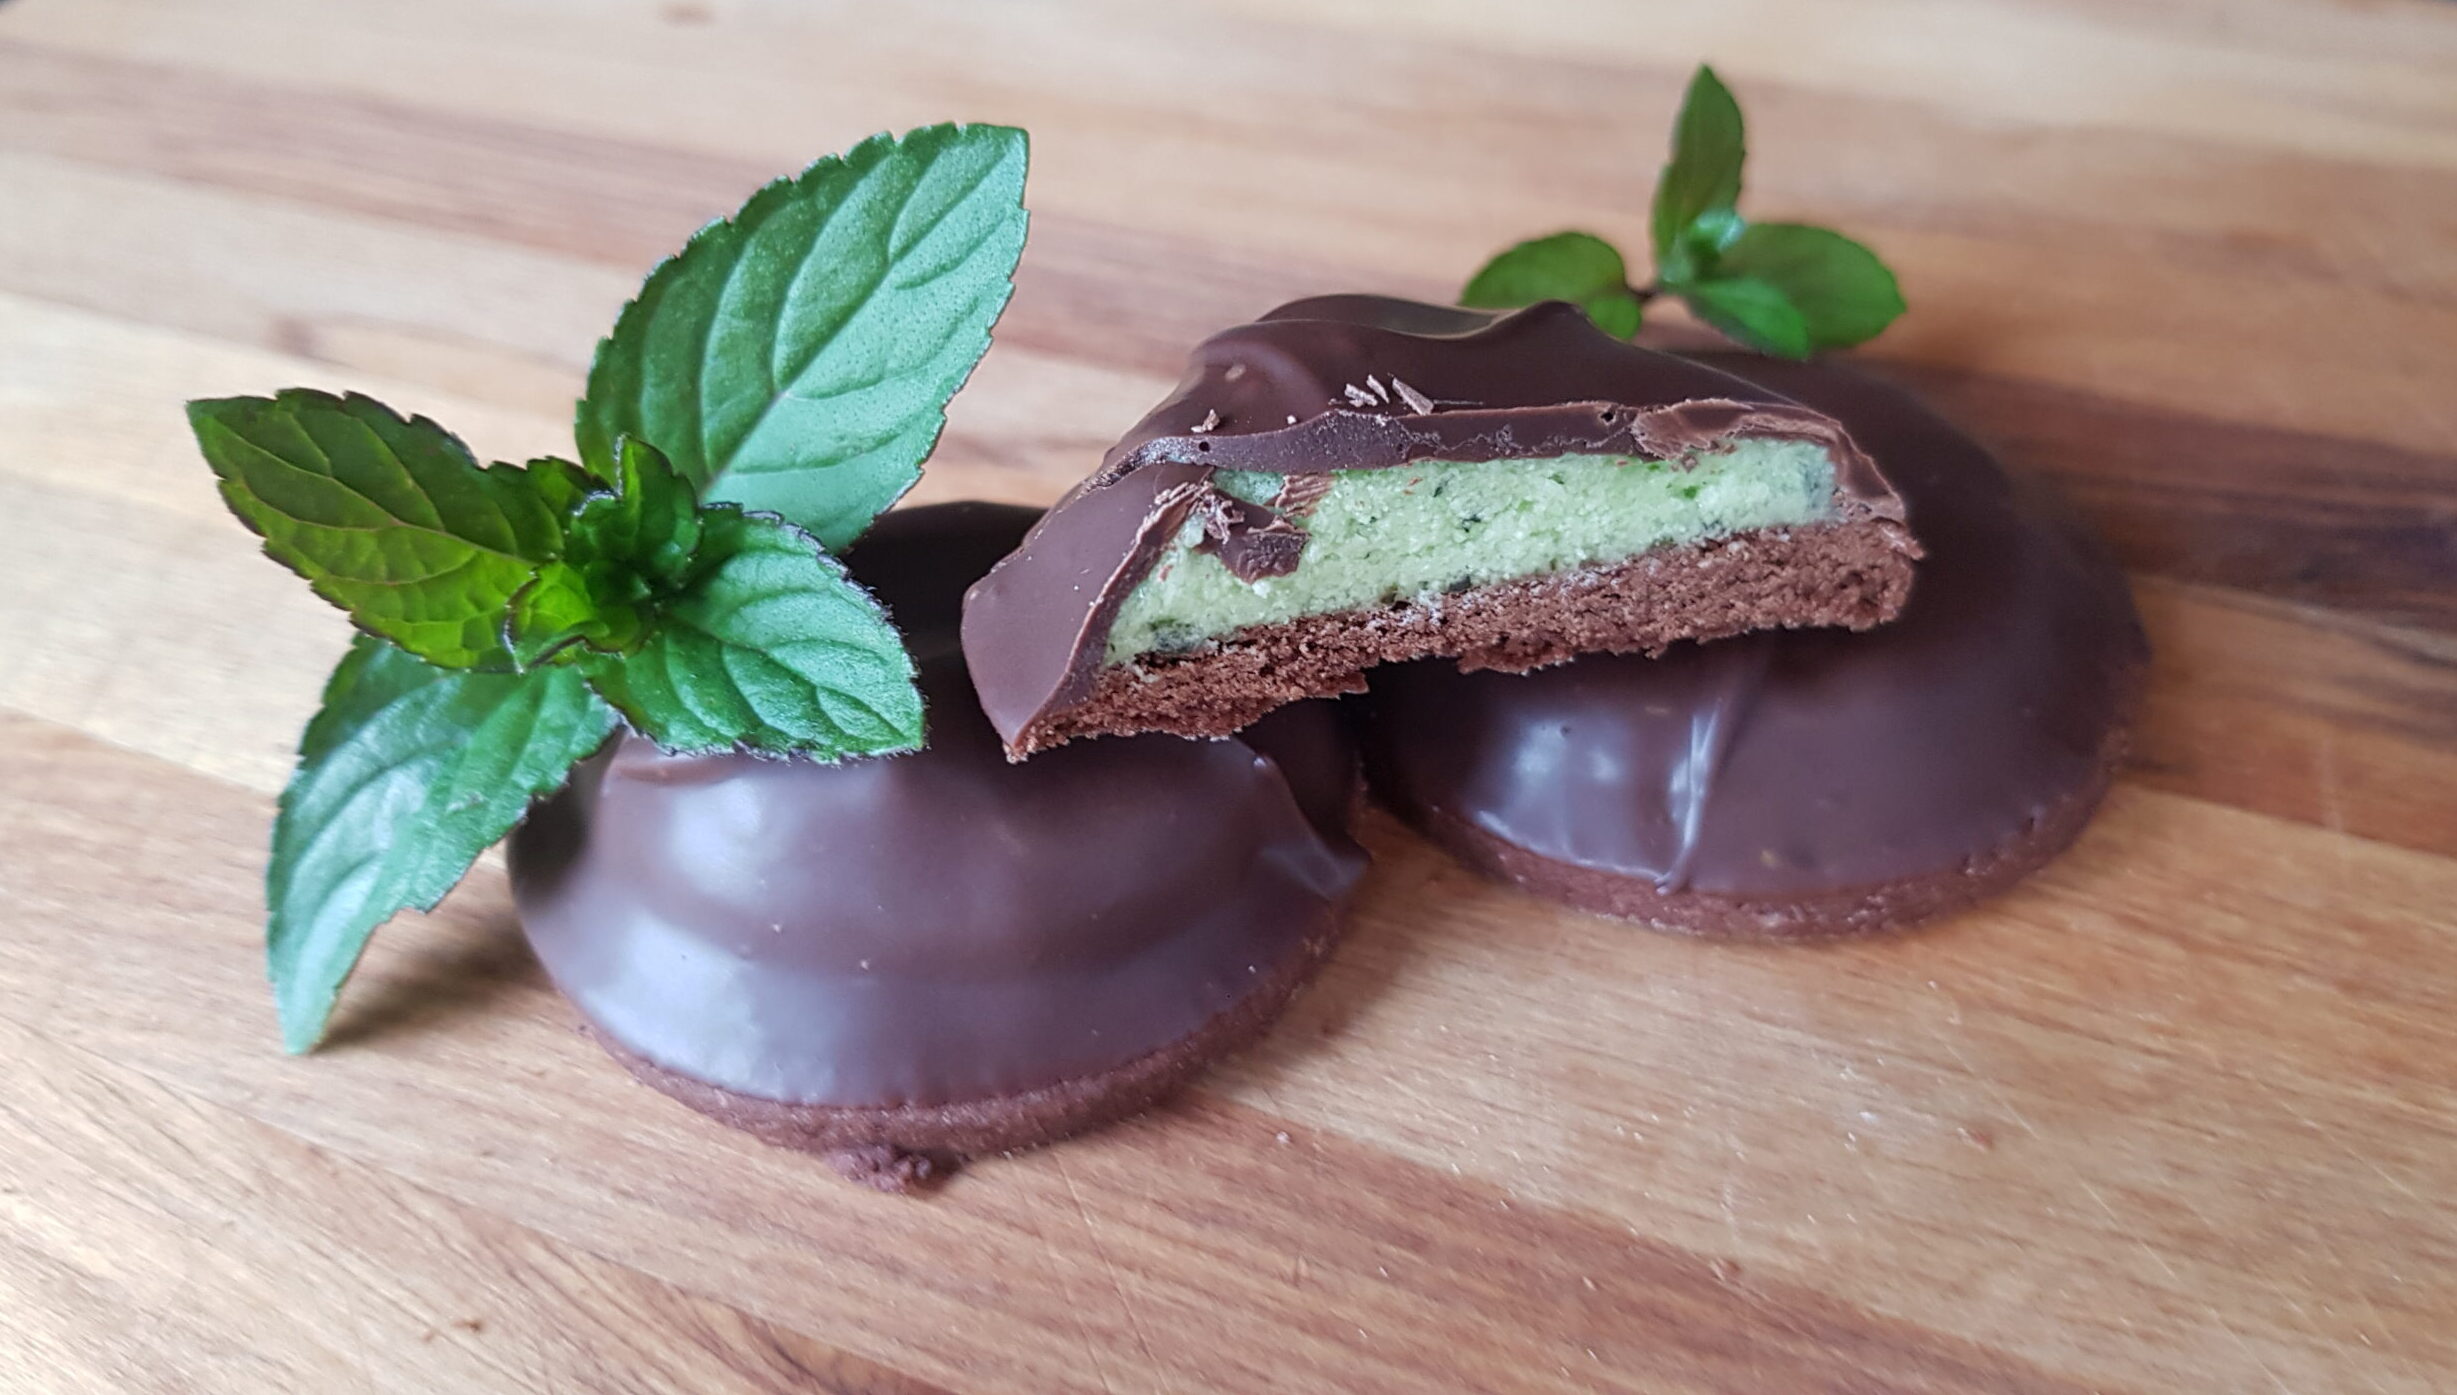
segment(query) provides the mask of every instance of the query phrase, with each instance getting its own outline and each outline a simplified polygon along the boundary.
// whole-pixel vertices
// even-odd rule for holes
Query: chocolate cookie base
[[[1760,629],[1830,627],[1866,630],[1896,617],[1910,594],[1914,572],[1897,524],[1887,519],[1749,532],[1700,545],[1647,553],[1620,563],[1481,587],[1431,601],[1407,601],[1256,626],[1179,655],[1147,656],[1102,670],[1086,702],[1049,713],[1026,728],[1008,748],[1011,760],[1081,737],[1155,731],[1190,737],[1225,737],[1292,701],[1364,691],[1366,671],[1381,664],[1454,656],[1462,670],[1528,671],[1591,653],[1659,654],[1675,641],[1716,639]]]
[[[1180,1088],[1216,1061],[1245,1048],[1263,1036],[1333,950],[1342,932],[1336,929],[1306,941],[1226,1011],[1183,1038],[1111,1069],[1008,1095],[929,1106],[856,1107],[790,1103],[738,1093],[660,1066],[592,1027],[590,1035],[640,1081],[692,1109],[770,1144],[822,1156],[845,1178],[887,1192],[908,1192],[941,1180],[971,1157],[1011,1152],[1053,1143],[1141,1112]]]
[[[1789,896],[1752,897],[1657,888],[1645,880],[1556,860],[1509,842],[1446,810],[1397,810],[1410,827],[1474,871],[1575,909],[1672,933],[1713,940],[1811,943],[1854,939],[1901,931],[1960,912],[2009,889],[2071,846],[2103,800],[2128,745],[2129,712],[2110,733],[2094,774],[2009,841],[1944,872],[1882,884]]]

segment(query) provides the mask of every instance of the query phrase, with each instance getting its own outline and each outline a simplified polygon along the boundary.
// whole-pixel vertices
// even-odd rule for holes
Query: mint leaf
[[[647,442],[626,437],[616,445],[615,488],[584,500],[567,529],[566,555],[574,560],[619,563],[659,586],[682,582],[701,538],[700,509],[691,484],[677,472],[667,457]]]
[[[1634,335],[1642,317],[1642,304],[1629,287],[1626,263],[1617,248],[1592,234],[1571,231],[1523,242],[1496,256],[1471,279],[1460,295],[1460,305],[1483,308],[1513,308],[1548,300],[1563,300],[1578,304],[1599,327],[1619,338]]]
[[[1581,308],[1598,328],[1617,338],[1626,339],[1635,335],[1642,324],[1643,306],[1639,298],[1628,289],[1624,288],[1593,297],[1581,303]]]
[[[584,643],[600,652],[617,653],[635,649],[646,634],[650,618],[628,595],[639,589],[617,568],[602,565],[583,567],[557,561],[543,565],[533,579],[511,598],[503,630],[505,642],[517,663],[525,669],[566,660],[571,646]]]
[[[615,489],[583,498],[565,528],[564,560],[547,564],[512,598],[504,635],[516,659],[526,667],[555,659],[576,642],[603,652],[630,652],[645,639],[657,601],[686,582],[703,528],[693,490],[656,448],[627,437],[616,443]]]
[[[1470,279],[1460,297],[1460,305],[1483,308],[1512,308],[1555,299],[1581,303],[1608,290],[1625,289],[1628,277],[1623,255],[1607,241],[1586,232],[1568,231],[1519,243],[1494,257]]]
[[[585,653],[578,663],[596,688],[634,727],[668,750],[683,752],[742,748],[828,760],[917,748],[922,738],[922,711],[910,657],[879,605],[802,531],[780,520],[714,504],[701,513],[702,537],[691,580],[657,609],[653,635],[636,651],[623,657]]]
[[[840,550],[912,485],[944,424],[944,406],[985,351],[1023,245],[1026,136],[1021,130],[987,125],[938,125],[894,139],[881,135],[762,189],[731,219],[711,224],[653,273],[598,349],[576,422],[583,463],[602,476],[613,468],[613,442],[626,434],[659,446],[705,497],[777,513]]]
[[[271,399],[246,397],[190,402],[187,412],[200,448],[219,479],[222,497],[236,515],[263,538],[266,553],[306,578],[318,594],[347,610],[357,625],[437,664],[454,668],[500,666],[509,660],[498,633],[505,602],[560,545],[560,521],[538,479],[508,464],[481,468],[460,441],[426,418],[403,418],[372,399],[291,388]]]
[[[1709,66],[1701,65],[1690,83],[1675,125],[1671,159],[1662,172],[1652,208],[1652,239],[1657,264],[1669,283],[1684,255],[1681,236],[1704,215],[1734,209],[1741,190],[1745,145],[1744,123],[1738,103]]]
[[[1726,273],[1722,265],[1724,251],[1750,226],[1736,210],[1722,209],[1705,212],[1680,231],[1659,269],[1659,283],[1666,290],[1676,290],[1698,281],[1714,279]]]
[[[448,673],[369,636],[359,636],[327,684],[322,709],[305,730],[296,770],[280,799],[267,875],[268,960],[285,1046],[294,1053],[312,1049],[323,1033],[337,996],[374,930],[400,909],[433,907],[480,855],[521,819],[532,798],[554,788],[614,730],[614,716],[568,668],[517,675]]]
[[[542,504],[558,518],[566,518],[575,511],[582,499],[605,488],[603,484],[576,463],[556,457],[543,457],[529,461],[522,471],[532,484]]]
[[[1806,319],[1781,288],[1757,277],[1737,276],[1700,281],[1683,287],[1680,293],[1694,311],[1709,324],[1739,342],[1771,354],[1793,358],[1805,358],[1813,347]]]
[[[1718,263],[1720,273],[1754,278],[1778,288],[1803,319],[1810,348],[1845,347],[1872,339],[1906,309],[1895,277],[1868,247],[1826,228],[1799,224],[1768,223],[1748,225],[1723,252]]]

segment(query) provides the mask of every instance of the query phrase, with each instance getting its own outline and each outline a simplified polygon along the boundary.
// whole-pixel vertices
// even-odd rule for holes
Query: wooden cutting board
[[[0,1387],[11,1392],[438,1391],[2449,1391],[2457,1378],[2457,6],[2414,0],[2006,0],[2000,3],[1230,0],[1211,5],[15,0],[0,12]],[[765,178],[876,129],[961,116],[1032,129],[1034,232],[1016,299],[921,496],[1048,499],[1169,383],[1189,342],[1290,296],[1350,287],[1444,297],[1485,253],[1520,235],[1586,225],[1636,241],[1677,88],[1700,56],[1722,66],[1754,122],[1749,205],[1862,235],[1901,269],[1913,311],[1863,356],[2065,487],[2131,564],[2160,658],[2137,758],[2075,851],[2002,902],[1917,936],[1828,949],[1701,946],[1557,911],[1474,880],[1386,821],[1353,942],[1269,1044],[1150,1117],[1076,1144],[977,1168],[927,1202],[876,1197],[634,1087],[585,1040],[521,947],[491,862],[438,914],[383,934],[323,1054],[280,1056],[259,966],[259,875],[270,797],[344,629],[223,515],[182,427],[182,399],[301,383],[361,388],[454,425],[493,458],[557,449],[593,341],[646,266]]]

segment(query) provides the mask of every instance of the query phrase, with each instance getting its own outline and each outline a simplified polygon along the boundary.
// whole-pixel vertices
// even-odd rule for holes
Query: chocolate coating
[[[1901,617],[1869,632],[1785,631],[1677,647],[1659,659],[1594,656],[1536,674],[1467,673],[1433,662],[1376,673],[1363,729],[1374,790],[1406,818],[1482,864],[1578,903],[1696,930],[1747,932],[1743,911],[1773,934],[1833,933],[1948,908],[2016,878],[2069,842],[2102,789],[2149,654],[2124,578],[2100,543],[2032,482],[2011,480],[1982,448],[1900,391],[1844,369],[1717,353],[1711,361],[1840,418],[1900,489],[1927,557]],[[1633,881],[1661,896],[1618,892],[1612,881]]]
[[[887,1109],[994,1099],[1110,1072],[1201,1030],[1288,962],[1320,952],[1365,861],[1343,830],[1355,778],[1353,753],[1324,709],[1294,709],[1247,741],[1197,743],[1162,737],[1096,743],[1021,766],[1008,765],[969,688],[954,632],[961,588],[1021,536],[1033,512],[989,505],[952,505],[891,513],[846,558],[849,568],[879,593],[913,642],[930,715],[926,750],[829,766],[740,756],[675,757],[628,733],[577,772],[569,788],[534,813],[510,846],[514,888],[527,937],[558,986],[621,1054],[736,1095],[795,1104]]]
[[[1817,440],[1836,459],[1838,512],[1845,521],[1903,518],[1902,503],[1882,472],[1833,417],[1701,362],[1637,347],[1600,332],[1574,307],[1557,301],[1507,313],[1441,307],[1375,296],[1341,295],[1297,301],[1201,343],[1178,390],[1137,424],[966,598],[962,638],[985,711],[1013,750],[1038,719],[1090,696],[1116,613],[1189,517],[1201,517],[1223,561],[1250,579],[1299,565],[1302,514],[1234,499],[1210,483],[1218,469],[1301,475],[1393,467],[1424,460],[1486,461],[1571,454],[1630,454],[1675,460],[1744,436]]]

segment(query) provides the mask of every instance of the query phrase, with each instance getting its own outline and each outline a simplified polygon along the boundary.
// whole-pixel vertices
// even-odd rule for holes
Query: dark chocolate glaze
[[[926,750],[829,766],[740,756],[676,757],[629,733],[587,764],[513,836],[513,886],[528,939],[556,983],[603,1035],[654,1065],[761,1100],[845,1106],[931,1105],[989,1099],[1111,1069],[1186,1036],[1235,1004],[1251,985],[1330,930],[1365,861],[1343,829],[1356,782],[1354,752],[1323,705],[1289,709],[1230,743],[1153,737],[1091,743],[1011,766],[973,698],[954,634],[962,588],[1021,537],[1034,511],[973,503],[901,511],[885,517],[845,560],[881,596],[913,644],[928,709]]]
[[[1363,728],[1376,793],[1412,821],[1446,816],[1555,862],[1654,882],[1661,891],[1755,898],[1803,896],[1949,874],[2018,840],[2036,821],[2096,788],[2114,725],[2125,719],[2149,654],[2122,572],[2088,531],[2031,482],[2011,480],[1982,448],[1900,391],[1845,369],[1716,353],[1710,361],[1836,416],[1888,468],[1926,552],[1916,589],[1898,620],[1864,633],[1788,630],[1676,647],[1658,660],[1596,655],[1534,674],[1464,673],[1439,662],[1395,666],[1375,673]]]
[[[1203,342],[1176,392],[1137,424],[966,598],[963,640],[985,711],[1010,746],[1041,716],[1089,696],[1115,615],[1189,517],[1200,518],[1221,560],[1246,579],[1292,571],[1302,559],[1302,509],[1277,510],[1234,499],[1211,483],[1217,469],[1303,475],[1398,466],[1427,459],[1486,461],[1572,454],[1628,454],[1680,461],[1738,438],[1768,436],[1819,441],[1836,458],[1838,511],[1844,520],[1903,518],[1902,502],[1872,460],[1831,416],[1697,361],[1637,347],[1599,332],[1575,307],[1556,301],[1509,313],[1448,308],[1367,295],[1302,299]]]

